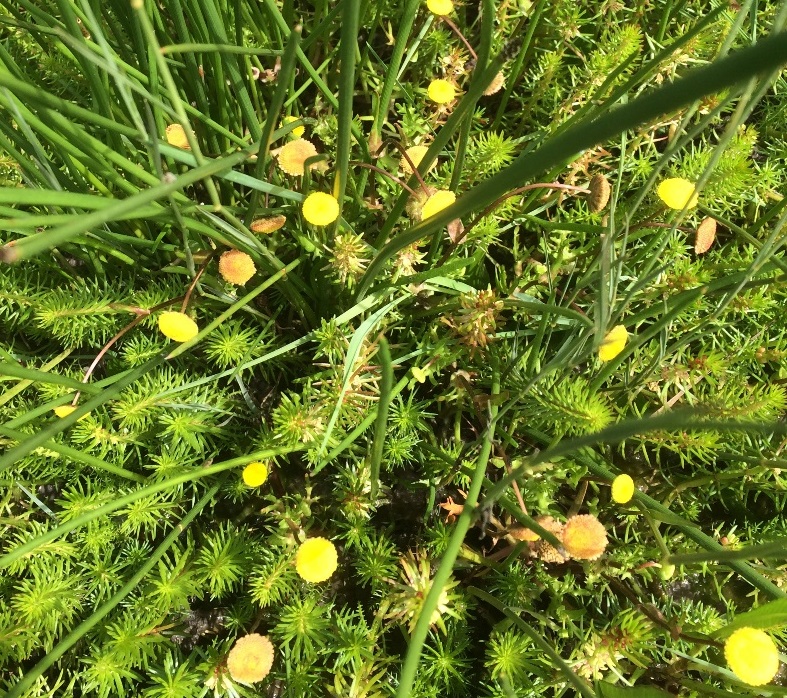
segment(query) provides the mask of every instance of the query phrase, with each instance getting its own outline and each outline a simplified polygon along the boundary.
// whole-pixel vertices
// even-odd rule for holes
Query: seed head
[[[248,254],[239,250],[228,250],[222,254],[219,260],[219,271],[224,280],[235,285],[243,285],[253,277],[256,272],[256,268],[252,259]]]
[[[283,215],[276,215],[276,216],[257,218],[250,225],[250,231],[261,234],[268,234],[280,229],[286,224],[286,217]]]
[[[184,128],[179,124],[171,124],[166,128],[165,133],[166,139],[169,144],[182,149],[190,150],[190,145]]]
[[[588,198],[588,206],[591,212],[599,212],[604,209],[609,201],[611,193],[611,187],[606,177],[602,174],[595,174],[591,180],[588,187],[590,191]]]
[[[698,227],[696,233],[694,250],[696,254],[702,254],[708,251],[712,245],[715,239],[717,227],[716,220],[710,217],[705,217]]]
[[[305,163],[307,159],[317,155],[316,147],[309,141],[302,138],[298,138],[287,143],[279,149],[277,155],[279,167],[287,174],[298,176],[302,176],[305,171]]]
[[[580,515],[569,518],[564,527],[562,539],[564,547],[570,556],[577,559],[595,560],[605,551],[607,543],[606,529],[594,515]]]
[[[268,675],[272,667],[274,656],[274,648],[268,637],[253,633],[238,639],[227,657],[227,668],[233,680],[243,683],[250,684],[260,681]]]
[[[496,75],[483,93],[484,96],[490,96],[495,94],[503,88],[505,84],[505,74],[501,71],[496,74]]]

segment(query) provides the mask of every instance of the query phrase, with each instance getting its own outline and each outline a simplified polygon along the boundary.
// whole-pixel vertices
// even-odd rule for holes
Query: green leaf
[[[739,628],[748,627],[765,630],[778,627],[787,626],[787,597],[773,601],[748,612],[738,614],[733,621],[713,634],[713,638],[720,639],[726,637]]]
[[[604,682],[597,682],[596,689],[599,698],[668,698],[673,695],[656,687],[646,686],[623,687]]]

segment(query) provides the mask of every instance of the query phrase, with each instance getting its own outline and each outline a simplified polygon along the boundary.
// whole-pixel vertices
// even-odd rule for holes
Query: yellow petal
[[[425,383],[427,376],[427,371],[418,367],[412,367],[412,373],[414,378],[420,383]]]
[[[296,138],[300,138],[305,134],[305,128],[302,124],[293,128],[289,133]],[[294,116],[285,116],[282,122],[282,126],[284,126],[295,121],[299,121],[301,118]]]
[[[171,145],[183,149],[189,150],[190,146],[185,129],[179,124],[172,124],[166,128],[165,134],[167,142]]]
[[[599,359],[602,361],[608,361],[616,357],[624,348],[628,339],[628,333],[624,325],[617,325],[609,331],[603,340],[599,348]]]
[[[248,464],[245,468],[242,474],[242,478],[245,484],[250,487],[259,487],[267,480],[269,472],[267,465],[265,463],[257,461]]]
[[[197,335],[199,331],[196,322],[184,313],[180,312],[169,311],[161,314],[158,320],[158,325],[161,332],[168,338],[178,342],[184,342],[188,341]]]
[[[456,89],[453,84],[443,79],[435,79],[430,84],[428,88],[428,97],[434,102],[441,104],[445,104],[454,100],[456,93]]]
[[[331,541],[321,537],[308,538],[298,549],[295,560],[297,573],[306,581],[312,583],[317,583],[325,581],[331,577],[338,565],[338,556],[336,548]]]
[[[441,16],[450,14],[453,10],[454,6],[452,0],[427,0],[427,8],[436,15]]]
[[[617,503],[624,504],[630,501],[634,495],[635,487],[633,479],[627,474],[620,474],[613,481],[611,489],[612,499]]]
[[[321,192],[314,192],[306,197],[302,205],[302,212],[305,219],[313,225],[324,226],[333,222],[339,217],[339,206],[337,200],[329,194]]]
[[[678,210],[695,207],[698,202],[698,196],[694,184],[686,179],[680,178],[671,178],[663,181],[658,185],[657,192],[660,199],[670,208]]]
[[[452,204],[456,201],[456,196],[453,192],[445,190],[438,190],[427,199],[422,209],[422,220],[425,220],[435,215]]]
[[[732,633],[725,643],[725,657],[731,669],[740,680],[749,685],[758,686],[769,683],[775,676],[779,668],[779,656],[778,649],[769,635],[762,630],[749,627],[742,627]]]

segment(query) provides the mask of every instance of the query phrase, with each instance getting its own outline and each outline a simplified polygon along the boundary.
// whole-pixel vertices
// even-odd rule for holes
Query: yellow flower
[[[169,144],[182,149],[190,150],[190,145],[184,128],[179,124],[171,124],[166,128],[165,133],[166,139]]]
[[[698,202],[698,196],[694,184],[687,180],[682,178],[672,178],[662,181],[657,188],[657,193],[660,199],[670,208],[678,210],[682,210],[685,208],[694,208]]]
[[[627,474],[619,474],[613,481],[611,488],[612,499],[617,503],[622,504],[628,503],[632,498],[635,491],[635,487],[633,479]]]
[[[603,525],[594,515],[580,515],[571,517],[567,521],[563,530],[562,541],[565,549],[571,557],[579,559],[595,560],[605,551],[607,543],[607,535]]]
[[[269,637],[254,633],[245,636],[237,640],[227,658],[227,668],[233,680],[248,684],[260,681],[268,675],[272,667],[274,656],[274,649]]]
[[[453,192],[445,190],[438,190],[427,199],[422,208],[422,221],[435,215],[452,204],[456,201],[456,196]]]
[[[605,362],[615,358],[624,348],[628,339],[628,333],[624,325],[617,325],[610,330],[605,336],[599,348],[599,359]]]
[[[283,215],[275,215],[277,216],[264,217],[253,220],[249,227],[252,232],[265,234],[274,232],[284,226],[286,222],[286,217]]]
[[[454,8],[452,0],[427,0],[427,8],[436,15],[441,16],[450,14]]]
[[[252,259],[249,255],[239,250],[228,250],[222,254],[219,260],[219,271],[222,277],[228,282],[237,285],[243,285],[253,277],[256,272],[256,268]]]
[[[312,583],[319,583],[329,579],[338,566],[338,557],[336,548],[331,541],[321,537],[308,538],[298,549],[295,561],[297,573],[306,581]]]
[[[734,673],[741,681],[752,686],[759,686],[769,683],[775,676],[779,668],[779,659],[778,650],[771,637],[762,630],[749,627],[743,627],[732,633],[726,641],[724,651],[727,662]]]
[[[242,478],[245,484],[250,487],[259,487],[267,480],[269,472],[267,465],[262,462],[256,461],[248,464],[244,469],[242,474]]]
[[[289,133],[296,138],[300,138],[305,134],[305,128],[302,124],[293,128]],[[282,126],[284,126],[295,121],[299,121],[301,118],[294,116],[285,116],[282,121]]]
[[[307,196],[302,205],[302,212],[305,219],[313,225],[324,226],[333,222],[339,217],[339,206],[337,201],[332,195],[321,192],[314,192]]]
[[[75,411],[78,407],[71,405],[62,405],[53,409],[53,410],[57,417],[62,419],[66,417]],[[79,421],[87,417],[89,413],[87,413],[79,417],[77,421]]]
[[[158,319],[158,325],[161,332],[168,338],[178,342],[185,342],[190,340],[198,334],[199,329],[195,321],[184,313],[172,311],[168,311],[161,314]]]
[[[405,152],[415,166],[418,167],[429,147],[422,145],[416,145],[407,148]],[[399,167],[405,174],[410,175],[414,173],[406,157],[404,155],[400,158]],[[430,166],[427,172],[431,170],[437,165],[437,161],[435,159]]]
[[[306,160],[318,154],[315,146],[309,140],[298,138],[287,143],[278,150],[277,156],[279,167],[286,173],[291,175],[302,176],[305,171],[305,164]]]
[[[445,104],[453,101],[456,95],[456,89],[453,84],[446,80],[442,79],[435,79],[430,84],[428,88],[428,97],[434,102],[438,104]]]

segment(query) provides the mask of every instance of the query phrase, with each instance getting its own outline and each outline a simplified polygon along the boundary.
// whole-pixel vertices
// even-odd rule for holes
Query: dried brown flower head
[[[590,191],[588,198],[588,205],[591,212],[599,212],[605,208],[609,201],[611,193],[611,187],[606,177],[602,174],[595,174],[591,180],[588,187]]]
[[[227,668],[233,680],[248,684],[260,681],[268,675],[272,667],[274,656],[274,648],[268,637],[253,633],[238,639],[229,654],[227,660]]]
[[[605,551],[607,543],[606,531],[602,523],[593,515],[577,515],[569,518],[564,527],[562,537],[563,545],[570,556],[577,559],[595,560]]]
[[[286,217],[283,215],[274,215],[276,216],[264,217],[253,220],[249,227],[252,232],[263,234],[271,233],[282,228],[286,222]]]
[[[564,562],[568,559],[564,553],[556,548],[550,543],[542,539],[537,539],[531,546],[531,551],[533,555],[546,562],[553,563],[560,563]],[[554,534],[560,540],[564,529],[563,524],[551,516],[542,516],[536,518],[536,522],[549,532]]]
[[[230,283],[237,285],[243,285],[253,277],[256,272],[256,268],[252,259],[249,255],[239,250],[230,250],[223,253],[219,260],[219,271],[222,277]]]

